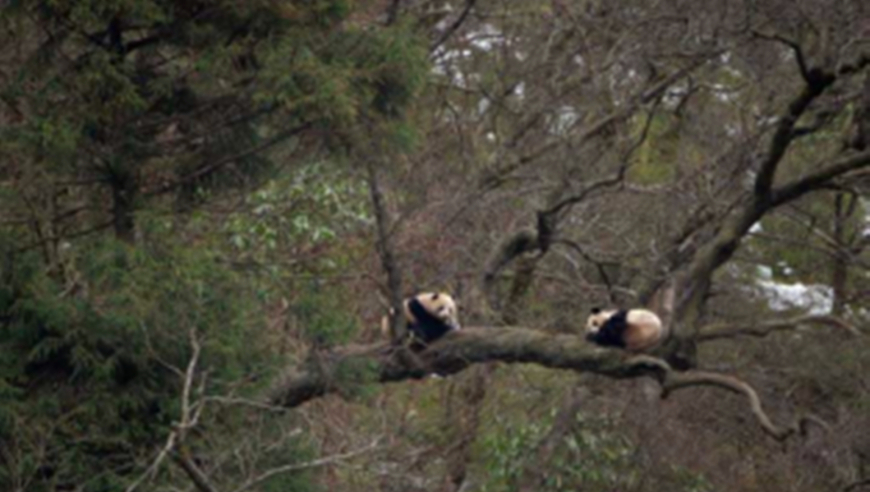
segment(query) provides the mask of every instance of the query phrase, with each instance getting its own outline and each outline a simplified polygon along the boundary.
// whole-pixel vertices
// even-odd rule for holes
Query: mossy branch
[[[756,391],[747,383],[733,376],[702,371],[676,371],[662,359],[646,355],[632,355],[620,350],[605,349],[592,345],[580,336],[571,334],[553,334],[537,330],[515,327],[473,327],[449,334],[421,353],[411,353],[405,349],[380,344],[349,348],[326,357],[318,367],[294,367],[278,378],[267,396],[269,404],[289,408],[295,407],[315,398],[339,391],[347,386],[333,376],[341,372],[341,367],[367,367],[372,369],[373,378],[362,383],[382,383],[423,378],[431,374],[446,376],[460,372],[475,364],[499,361],[509,363],[532,363],[551,368],[599,374],[618,379],[650,376],[661,384],[663,397],[676,390],[696,386],[712,386],[742,394],[747,397],[753,414],[764,431],[780,441],[805,428],[805,423],[818,421],[810,417],[801,419],[792,425],[777,426],[763,409]]]
[[[513,327],[470,327],[449,334],[422,352],[413,353],[404,348],[380,344],[352,347],[322,356],[320,367],[292,367],[273,386],[267,398],[272,404],[285,407],[295,407],[309,400],[341,390],[341,383],[333,375],[341,372],[341,368],[369,368],[374,376],[372,382],[389,382],[423,378],[431,374],[448,375],[458,373],[475,364],[494,361],[513,363],[533,363],[552,368],[598,373],[620,378],[640,376],[644,373],[633,365],[626,365],[624,352],[599,348],[586,341],[580,336],[568,334],[552,334],[532,329]]]

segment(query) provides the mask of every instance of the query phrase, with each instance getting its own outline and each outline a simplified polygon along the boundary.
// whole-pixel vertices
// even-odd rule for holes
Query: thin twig
[[[467,18],[471,10],[474,6],[477,0],[467,0],[463,10],[459,17],[444,31],[437,41],[432,44],[430,48],[430,53],[433,53],[451,37],[461,26]]]
[[[753,35],[758,38],[763,40],[779,42],[786,45],[794,51],[796,59],[801,75],[805,81],[809,84],[813,83],[801,46],[796,42],[786,38],[778,34],[768,35],[757,31],[753,31]]]
[[[297,463],[274,468],[267,471],[254,478],[250,479],[241,486],[232,492],[243,492],[250,489],[268,479],[276,475],[331,465],[339,462],[344,461],[372,451],[378,447],[379,439],[362,448],[345,453],[330,456],[301,463]]]

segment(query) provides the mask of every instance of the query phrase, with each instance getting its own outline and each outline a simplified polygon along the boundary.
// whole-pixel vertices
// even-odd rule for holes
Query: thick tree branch
[[[855,63],[841,66],[835,73],[827,73],[818,68],[808,69],[802,65],[802,70],[806,84],[802,91],[790,103],[785,113],[780,118],[765,159],[762,163],[755,184],[755,195],[760,198],[766,196],[771,190],[777,168],[791,143],[798,135],[795,130],[796,123],[812,102],[818,98],[823,92],[840,78],[848,76],[860,71],[870,64],[870,56],[862,54]],[[824,177],[826,173],[821,171],[818,176],[822,182],[843,172]]]
[[[662,389],[662,398],[666,398],[672,392],[681,389],[699,386],[709,386],[716,387],[744,395],[749,402],[751,411],[761,427],[770,436],[781,441],[798,432],[804,434],[808,425],[812,423],[827,429],[828,425],[820,419],[814,416],[804,416],[788,426],[783,427],[775,425],[764,410],[759,396],[752,386],[736,377],[728,375],[703,371],[691,371],[679,372],[674,370],[663,360],[644,355],[640,355],[629,359],[628,363],[653,369]]]
[[[399,347],[388,347],[382,344],[364,346],[336,352],[322,357],[319,366],[294,367],[276,381],[267,398],[272,404],[285,407],[295,407],[320,396],[340,391],[343,382],[331,376],[340,373],[342,368],[372,368],[372,382],[390,382],[423,378],[433,373],[448,375],[460,372],[474,364],[495,361],[514,363],[535,363],[546,367],[596,373],[619,378],[636,377],[643,374],[641,368],[625,364],[623,352],[598,348],[577,335],[565,334],[552,334],[537,330],[512,327],[470,327],[449,334],[425,351],[409,356],[406,349]]]
[[[772,197],[773,206],[777,206],[793,200],[800,197],[808,192],[815,190],[827,183],[831,180],[844,174],[866,167],[870,166],[870,150],[845,157],[825,168],[798,179],[781,187],[773,192]]]
[[[798,432],[802,432],[810,421],[826,427],[817,418],[809,417],[804,418],[786,427],[776,426],[764,410],[757,392],[747,383],[735,377],[726,375],[700,371],[680,372],[668,371],[662,384],[663,392],[663,397],[676,390],[697,386],[713,386],[744,395],[748,400],[751,411],[762,428],[767,434],[776,439],[781,441]]]
[[[808,84],[812,83],[810,72],[803,53],[802,47],[796,42],[786,38],[778,34],[768,35],[757,31],[753,31],[753,35],[761,39],[778,42],[784,44],[793,50],[795,55],[796,61],[801,74],[804,79]]]
[[[748,199],[740,198],[739,206],[723,221],[715,237],[696,251],[689,266],[680,277],[680,296],[677,306],[677,316],[684,327],[679,330],[678,337],[688,365],[694,364],[694,349],[689,338],[693,338],[711,285],[713,273],[722,265],[730,260],[751,227],[773,208],[820,187],[836,177],[870,164],[870,152],[852,155],[822,170],[773,190],[774,179],[778,167],[795,137],[795,124],[811,103],[840,77],[861,69],[865,63],[863,56],[856,65],[840,69],[834,74],[815,69],[809,70],[807,83],[803,90],[792,100],[784,114],[780,118],[767,153],[761,163],[754,185],[753,195]]]
[[[688,310],[693,309],[697,311],[708,291],[713,272],[730,259],[753,224],[774,208],[800,197],[807,193],[818,189],[835,178],[856,170],[870,166],[870,150],[841,159],[825,168],[773,190],[764,191],[762,196],[755,196],[726,218],[716,237],[697,251],[683,280],[681,299],[679,303],[680,318],[684,316]],[[694,326],[697,320],[696,314],[687,324]]]
[[[554,220],[547,220],[547,216],[538,212],[537,231],[521,229],[501,242],[496,248],[487,263],[482,279],[482,288],[490,307],[496,311],[500,311],[503,304],[511,307],[515,314],[520,307],[516,302],[524,296],[531,285],[538,262],[549,249],[554,235]],[[509,298],[506,303],[502,303],[496,292],[496,280],[500,272],[517,259],[521,260],[516,269],[516,276],[512,285]],[[507,324],[516,324],[516,319],[512,314],[506,313],[502,320]]]
[[[761,165],[756,179],[754,191],[757,197],[764,197],[770,192],[778,166],[795,136],[794,129],[796,123],[812,102],[816,99],[831,85],[837,80],[834,76],[817,70],[811,70],[807,76],[807,84],[799,94],[790,102],[786,111],[780,118],[765,158]]]
[[[367,160],[366,165],[368,183],[373,212],[375,218],[377,235],[376,248],[382,267],[387,277],[388,300],[392,309],[390,319],[391,338],[395,343],[404,337],[402,302],[402,273],[393,246],[389,214],[382,189],[378,170],[374,162]]]
[[[180,453],[174,457],[176,462],[192,481],[196,489],[200,492],[219,492],[210,482],[206,475],[194,462],[185,448],[182,448]]]
[[[596,347],[577,335],[565,334],[552,334],[532,329],[512,327],[474,327],[451,333],[425,351],[410,357],[402,353],[406,349],[373,345],[344,350],[325,357],[317,367],[294,368],[278,379],[267,396],[270,404],[286,407],[295,407],[315,398],[340,391],[343,383],[330,375],[350,372],[344,369],[367,367],[374,369],[371,383],[381,383],[423,378],[432,373],[447,375],[460,372],[474,364],[496,361],[511,363],[533,363],[552,368],[594,373],[619,379],[649,376],[659,381],[663,389],[663,397],[676,390],[696,386],[714,386],[743,394],[748,398],[752,412],[765,432],[781,441],[801,429],[808,418],[788,427],[777,427],[763,410],[759,397],[751,385],[731,376],[699,371],[678,372],[662,359],[646,355],[631,356],[622,351]],[[359,380],[345,384],[362,384]]]
[[[844,330],[853,336],[860,336],[861,332],[857,328],[834,316],[819,315],[821,316],[802,316],[789,319],[740,324],[718,324],[710,325],[701,329],[697,338],[699,342],[733,338],[741,336],[764,337],[779,331],[787,331],[810,325],[822,325]]]

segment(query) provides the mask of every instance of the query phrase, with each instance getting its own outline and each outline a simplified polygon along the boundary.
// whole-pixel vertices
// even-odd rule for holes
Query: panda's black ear
[[[601,313],[601,308],[597,307],[593,307],[590,312],[592,315],[596,315]]]

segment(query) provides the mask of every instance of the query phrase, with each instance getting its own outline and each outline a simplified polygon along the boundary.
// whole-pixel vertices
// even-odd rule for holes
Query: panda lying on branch
[[[660,318],[654,312],[644,309],[614,310],[603,310],[599,308],[593,308],[587,320],[586,331],[586,339],[602,346],[622,348],[632,352],[641,352],[654,347],[667,337],[666,330]]]
[[[458,318],[458,311],[456,303],[450,295],[442,292],[425,292],[407,299],[403,303],[403,313],[407,323],[407,328],[411,341],[411,347],[415,349],[422,349],[450,332],[461,329]],[[389,325],[389,317],[385,316],[382,320],[381,328],[384,335],[388,336],[390,332]]]

